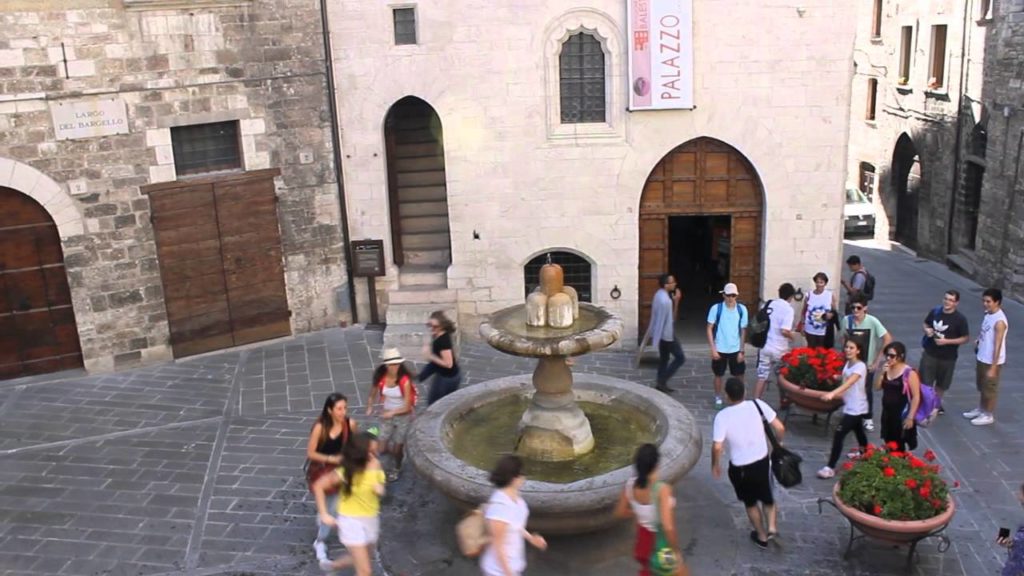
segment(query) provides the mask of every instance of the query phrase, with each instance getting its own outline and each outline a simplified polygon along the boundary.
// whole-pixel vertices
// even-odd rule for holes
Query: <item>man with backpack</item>
[[[718,411],[724,407],[722,378],[728,365],[730,375],[742,381],[745,370],[745,360],[743,350],[749,319],[746,307],[738,301],[738,289],[735,283],[726,283],[721,293],[724,301],[712,306],[708,311],[706,333],[712,356],[712,370],[714,377],[715,407]]]
[[[782,356],[788,352],[790,347],[790,342],[794,336],[793,328],[794,318],[794,311],[792,305],[796,292],[792,284],[783,282],[778,289],[778,298],[769,300],[757,314],[755,322],[759,325],[767,319],[768,325],[764,333],[764,340],[760,339],[758,334],[752,332],[750,339],[751,344],[759,348],[757,367],[757,379],[754,398],[761,398],[765,390],[768,379],[774,373],[781,362]],[[761,316],[766,314],[767,318]]]
[[[855,255],[851,255],[846,261],[851,273],[850,281],[842,280],[842,283],[847,293],[846,315],[852,313],[851,305],[854,297],[859,295],[864,297],[866,302],[873,300],[875,289],[875,278],[863,265],[859,256]]]
[[[919,371],[922,384],[933,386],[939,399],[939,414],[945,414],[941,404],[942,395],[950,388],[958,356],[958,347],[969,339],[969,326],[966,317],[957,310],[961,294],[953,288],[944,293],[942,304],[932,309],[925,318],[922,326],[924,334],[922,341],[923,352],[921,358]]]

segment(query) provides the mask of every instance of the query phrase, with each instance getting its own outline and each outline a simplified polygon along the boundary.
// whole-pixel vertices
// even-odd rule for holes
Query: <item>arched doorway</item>
[[[400,100],[391,107],[385,119],[385,134],[388,177],[390,219],[394,262],[401,267],[404,275],[421,279],[435,276],[438,282],[445,283],[445,272],[451,261],[450,234],[447,199],[442,125],[436,111],[423,100],[410,96]]]
[[[920,194],[921,178],[920,158],[912,139],[904,132],[898,139],[894,150],[892,164],[892,187],[895,197],[895,219],[890,217],[890,222],[895,221],[895,228],[890,224],[890,238],[912,249],[916,249],[918,242],[918,209]]]
[[[742,154],[727,144],[711,138],[698,138],[675,148],[659,161],[646,181],[640,202],[639,259],[639,330],[642,337],[649,321],[651,300],[658,287],[658,276],[667,272],[676,275],[684,292],[680,316],[693,320],[684,324],[702,332],[707,306],[719,300],[718,293],[725,281],[737,283],[742,301],[754,306],[760,296],[761,226],[763,207],[763,188],[754,168]]]
[[[57,226],[46,210],[33,199],[12,189],[0,187],[0,378],[9,378],[83,367],[82,356]]]

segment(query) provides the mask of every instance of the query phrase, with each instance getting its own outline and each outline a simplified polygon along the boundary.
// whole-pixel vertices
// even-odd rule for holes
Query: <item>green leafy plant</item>
[[[821,391],[832,391],[842,383],[835,376],[841,374],[845,362],[840,354],[833,349],[804,347],[792,350],[783,356],[783,363],[779,373],[787,380],[799,386]]]
[[[933,517],[945,511],[948,506],[948,484],[939,476],[940,468],[935,462],[935,453],[927,449],[922,460],[909,452],[898,451],[896,442],[889,442],[885,449],[869,444],[867,450],[858,460],[843,464],[839,487],[839,498],[847,505],[872,515],[891,520],[921,520]]]

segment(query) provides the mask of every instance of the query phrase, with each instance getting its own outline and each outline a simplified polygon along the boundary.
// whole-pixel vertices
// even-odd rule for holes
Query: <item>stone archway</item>
[[[64,239],[83,234],[85,230],[83,217],[78,207],[59,184],[38,170],[26,164],[0,156],[0,186],[13,189],[35,200],[50,216],[56,225],[60,238]]]
[[[897,139],[892,158],[892,177],[891,188],[894,197],[885,202],[885,206],[890,213],[890,239],[899,242],[910,249],[916,249],[918,245],[918,215],[922,177],[919,154],[913,141],[908,134],[904,133]],[[891,214],[894,209],[895,217]]]
[[[674,226],[684,217],[696,217],[707,222],[711,229],[710,247],[716,261],[724,266],[723,275],[738,286],[742,299],[755,305],[760,292],[762,251],[763,187],[755,169],[742,153],[726,143],[705,136],[685,143],[666,154],[657,164],[647,178],[640,201],[639,225],[639,335],[643,336],[649,320],[651,299],[658,288],[658,276],[667,272],[679,275],[679,271],[671,268],[681,250],[691,252],[698,249],[679,242],[673,243]],[[704,258],[710,254],[686,254],[687,257]]]
[[[0,379],[24,376],[82,367],[83,361],[58,228],[50,214],[34,199],[13,189],[0,186]]]

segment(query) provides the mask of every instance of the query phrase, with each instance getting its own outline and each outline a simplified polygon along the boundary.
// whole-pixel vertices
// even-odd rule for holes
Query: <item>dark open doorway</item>
[[[677,336],[685,343],[706,343],[705,329],[707,312],[711,305],[721,300],[719,292],[728,280],[731,251],[731,216],[674,216],[669,218],[669,271],[676,276],[679,288],[684,292],[677,323]]]

